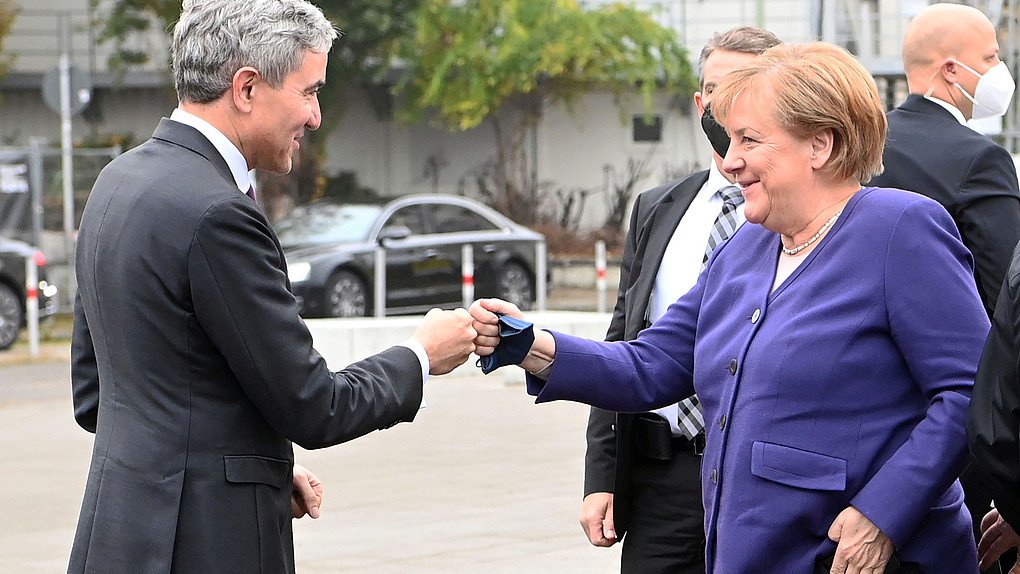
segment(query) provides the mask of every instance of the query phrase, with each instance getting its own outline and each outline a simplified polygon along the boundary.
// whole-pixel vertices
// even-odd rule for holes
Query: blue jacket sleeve
[[[885,264],[885,298],[891,335],[903,355],[916,383],[931,402],[929,408],[913,429],[908,439],[884,464],[852,500],[852,505],[866,516],[899,546],[909,538],[930,508],[957,478],[965,463],[966,451],[965,422],[978,361],[989,324],[976,290],[970,254],[960,240],[953,222],[942,207],[933,202],[919,200],[908,207],[900,217],[892,234]]]
[[[632,341],[598,342],[553,332],[556,343],[555,359],[547,382],[529,375],[527,379],[527,391],[536,397],[538,403],[556,400],[570,400],[617,412],[643,412],[675,403],[694,394],[693,378],[695,334],[707,273],[702,273],[697,284],[667,310],[666,314]]]

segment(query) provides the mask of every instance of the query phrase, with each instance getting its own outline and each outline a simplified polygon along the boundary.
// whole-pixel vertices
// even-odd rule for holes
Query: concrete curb
[[[356,319],[317,319],[305,321],[313,337],[314,347],[326,360],[331,370],[341,370],[350,364],[404,341],[413,335],[421,317],[412,316],[375,319],[362,318]],[[604,339],[611,317],[609,313],[548,311],[527,313],[527,319],[535,322],[537,327],[598,340]],[[476,356],[466,362],[445,377],[477,376],[480,372],[475,365]],[[508,383],[523,382],[523,372],[516,368],[497,371]]]

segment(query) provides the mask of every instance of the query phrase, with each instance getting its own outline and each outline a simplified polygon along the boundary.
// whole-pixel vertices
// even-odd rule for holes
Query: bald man
[[[1005,64],[1000,61],[995,28],[983,12],[968,6],[953,4],[934,4],[921,11],[906,27],[902,54],[910,95],[900,107],[889,113],[888,141],[884,156],[885,172],[871,181],[871,185],[908,189],[936,199],[950,212],[975,260],[976,283],[987,312],[991,316],[1014,247],[1020,239],[1020,194],[1015,168],[1009,153],[990,139],[965,126],[969,119],[1004,115],[1015,87]]]
[[[949,212],[958,226],[962,239],[974,256],[976,284],[987,312],[991,317],[1015,245],[1020,239],[1020,191],[1014,164],[1008,152],[985,136],[974,131],[965,124],[972,118],[998,117],[1005,113],[1015,87],[1006,65],[1000,61],[995,27],[982,12],[966,5],[934,4],[921,11],[909,24],[905,33],[902,54],[910,94],[903,104],[888,114],[888,138],[884,156],[885,172],[871,181],[870,185],[908,189],[938,200]],[[961,478],[966,495],[966,502],[977,527],[989,507],[990,495],[979,472],[970,467]]]

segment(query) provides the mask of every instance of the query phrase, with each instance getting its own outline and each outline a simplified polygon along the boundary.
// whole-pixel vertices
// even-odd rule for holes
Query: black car
[[[373,298],[375,249],[382,244],[386,253],[386,315],[422,313],[432,308],[452,308],[462,305],[462,244],[473,245],[475,297],[500,297],[528,309],[535,299],[536,281],[535,277],[536,245],[545,240],[542,235],[515,223],[484,205],[462,197],[437,195],[411,195],[383,204],[351,204],[315,203],[300,207],[274,225],[286,255],[292,290],[301,303],[301,314],[305,317],[360,317],[374,314]]]
[[[0,351],[9,348],[17,339],[22,328],[26,327],[26,258],[32,257],[38,268],[38,280],[37,287],[40,316],[52,315],[56,310],[55,299],[56,287],[47,283],[45,273],[46,262],[42,252],[24,243],[0,237]]]

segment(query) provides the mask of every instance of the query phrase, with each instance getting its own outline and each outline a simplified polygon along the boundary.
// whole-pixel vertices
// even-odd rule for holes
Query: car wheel
[[[17,339],[23,323],[23,311],[20,300],[16,292],[8,286],[4,284],[0,284],[0,351],[9,348]]]
[[[515,304],[522,310],[530,310],[534,299],[534,281],[526,269],[518,263],[511,262],[506,264],[498,271],[496,279],[496,297]]]
[[[328,317],[363,317],[367,315],[368,309],[368,292],[364,281],[353,272],[345,270],[339,270],[332,276],[326,291],[326,302],[325,309]]]

